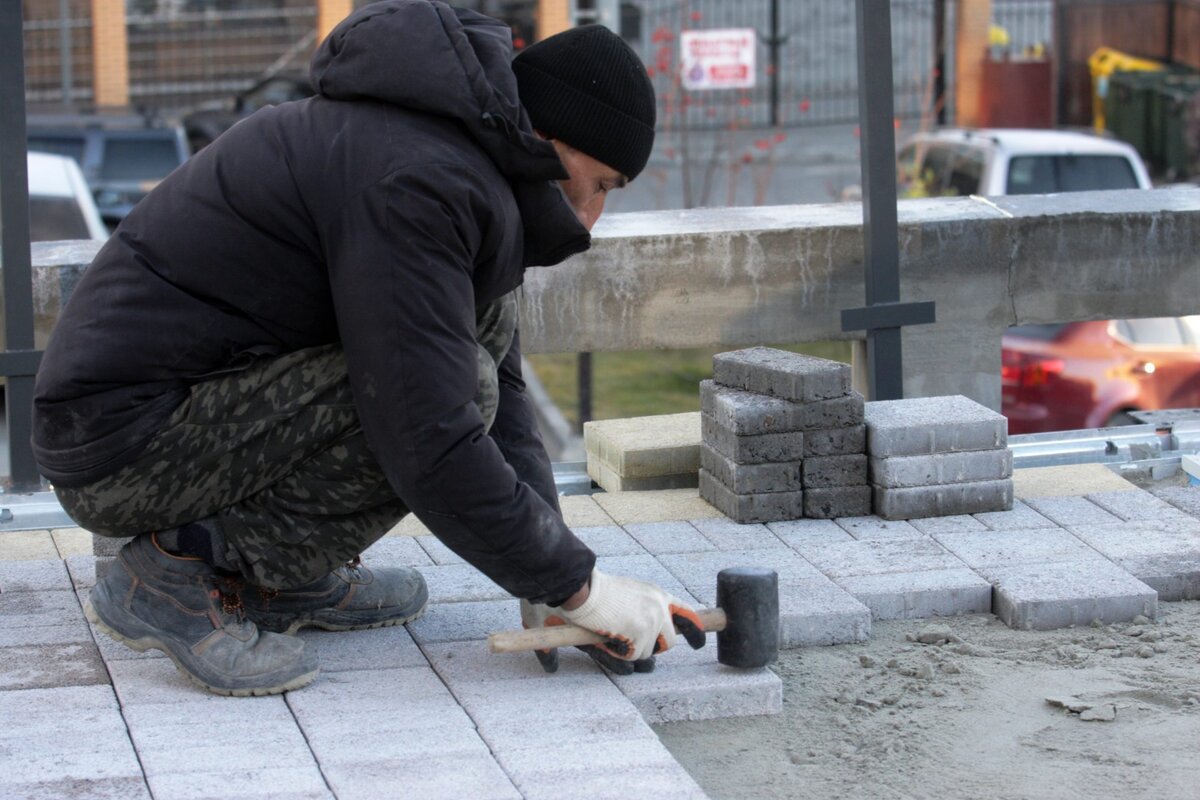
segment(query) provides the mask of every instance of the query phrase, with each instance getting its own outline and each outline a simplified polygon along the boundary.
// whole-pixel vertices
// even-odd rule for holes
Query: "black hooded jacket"
[[[550,468],[523,391],[518,342],[501,365],[498,416],[489,435],[473,400],[477,389],[476,309],[521,285],[525,266],[553,264],[588,247],[588,238],[554,181],[567,176],[551,144],[536,137],[517,98],[509,27],[487,17],[426,0],[390,0],[361,8],[338,26],[313,58],[312,77],[317,97],[262,110],[236,125],[165,180],[125,220],[80,280],[56,327],[36,381],[34,451],[44,474],[59,485],[80,488],[133,460],[197,380],[240,367],[251,358],[341,341],[365,436],[400,498],[442,541],[514,595],[541,602],[561,602],[588,579],[595,557],[566,527],[558,510]]]

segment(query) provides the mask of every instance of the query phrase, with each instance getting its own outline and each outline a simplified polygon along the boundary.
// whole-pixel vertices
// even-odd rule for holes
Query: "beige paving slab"
[[[699,519],[723,516],[721,512],[700,498],[698,489],[685,489],[639,492],[600,493],[593,496],[597,502],[617,524],[643,523]]]
[[[0,560],[41,560],[59,558],[59,552],[48,530],[36,531],[14,531],[0,532]]]
[[[595,462],[602,463],[618,475],[625,478],[645,478],[697,471],[700,465],[701,421],[699,412],[684,413],[586,422],[584,426],[584,436],[590,470]]]
[[[395,526],[384,535],[388,536],[409,536],[432,535],[429,530],[415,515],[410,513],[406,516]]]
[[[1112,491],[1136,491],[1138,487],[1117,475],[1101,463],[1034,468],[1024,468],[1013,471],[1014,496],[1019,499],[1065,496],[1081,496],[1090,493]]]
[[[589,527],[611,525],[615,524],[615,520],[597,503],[593,496],[587,495],[575,495],[558,498],[564,520],[569,527]]]
[[[55,529],[51,531],[51,536],[60,558],[64,559],[74,556],[92,554],[92,534],[80,527]]]

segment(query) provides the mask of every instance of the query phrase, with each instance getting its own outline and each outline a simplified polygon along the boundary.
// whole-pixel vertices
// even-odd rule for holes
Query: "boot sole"
[[[417,620],[423,616],[428,607],[428,598],[419,610],[413,614],[407,616],[395,617],[372,623],[342,624],[333,621],[317,619],[297,619],[281,632],[287,635],[294,635],[300,630],[307,627],[336,632],[374,629],[404,625]]]
[[[89,595],[85,600],[83,608],[86,618],[98,629],[116,641],[138,652],[154,649],[161,651],[172,661],[178,672],[192,683],[212,693],[223,696],[244,697],[273,695],[305,687],[313,682],[319,676],[319,668],[280,684],[262,687],[231,688],[214,686],[202,680],[195,675],[178,659],[169,646],[155,636],[129,637],[124,635],[105,622],[96,611]]]

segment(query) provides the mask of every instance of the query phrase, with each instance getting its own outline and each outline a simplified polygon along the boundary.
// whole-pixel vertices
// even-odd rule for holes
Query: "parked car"
[[[944,129],[915,135],[903,144],[898,154],[898,189],[903,196],[918,196],[1043,194],[1074,191],[1147,188],[1152,186],[1146,167],[1135,149],[1122,141],[1071,131],[1004,129]]]
[[[197,152],[241,119],[264,107],[306,98],[315,94],[306,73],[280,73],[262,79],[246,90],[225,101],[217,101],[200,106],[182,117],[182,124],[193,152]]]
[[[111,227],[115,227],[143,197],[174,169],[186,161],[190,154],[182,126],[157,124],[136,116],[74,115],[30,116],[27,126],[27,149],[69,156],[79,164],[103,219]]]
[[[1016,326],[1009,329],[1002,340],[1002,406],[1012,434],[1088,428],[1131,423],[1130,411],[1200,406],[1200,316],[1079,322],[1051,325]]]
[[[27,156],[30,215],[30,241],[53,241],[91,239],[104,240],[108,235],[90,191],[77,164],[70,157],[30,151]]]

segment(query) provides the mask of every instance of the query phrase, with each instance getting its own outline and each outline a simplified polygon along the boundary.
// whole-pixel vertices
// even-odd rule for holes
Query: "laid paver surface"
[[[80,552],[86,534],[42,531],[0,534],[0,717],[13,721],[0,734],[7,769],[0,772],[0,795],[7,797],[102,798],[378,798],[402,794],[415,798],[537,798],[570,795],[621,798],[648,791],[661,798],[702,798],[703,792],[659,742],[649,723],[775,713],[782,707],[782,683],[774,671],[735,671],[717,664],[715,646],[666,653],[652,674],[612,677],[575,649],[562,650],[558,675],[546,676],[531,654],[489,655],[484,639],[491,632],[520,626],[518,604],[416,525],[400,526],[363,555],[369,565],[413,565],[424,571],[433,601],[424,617],[405,627],[347,633],[301,632],[320,657],[322,676],[306,689],[268,698],[223,698],[197,690],[159,652],[135,653],[89,628],[80,603],[95,579],[95,557]],[[563,498],[567,522],[595,549],[602,569],[658,582],[686,602],[713,603],[717,572],[726,566],[768,566],[780,574],[781,636],[786,647],[863,641],[873,620],[990,612],[1017,628],[1041,628],[1154,615],[1158,603],[1200,597],[1200,506],[1185,488],[1165,495],[1095,483],[1058,496],[1041,490],[1024,495],[1017,480],[1018,498],[1011,511],[901,521],[869,516],[739,525],[721,516],[689,489]]]

